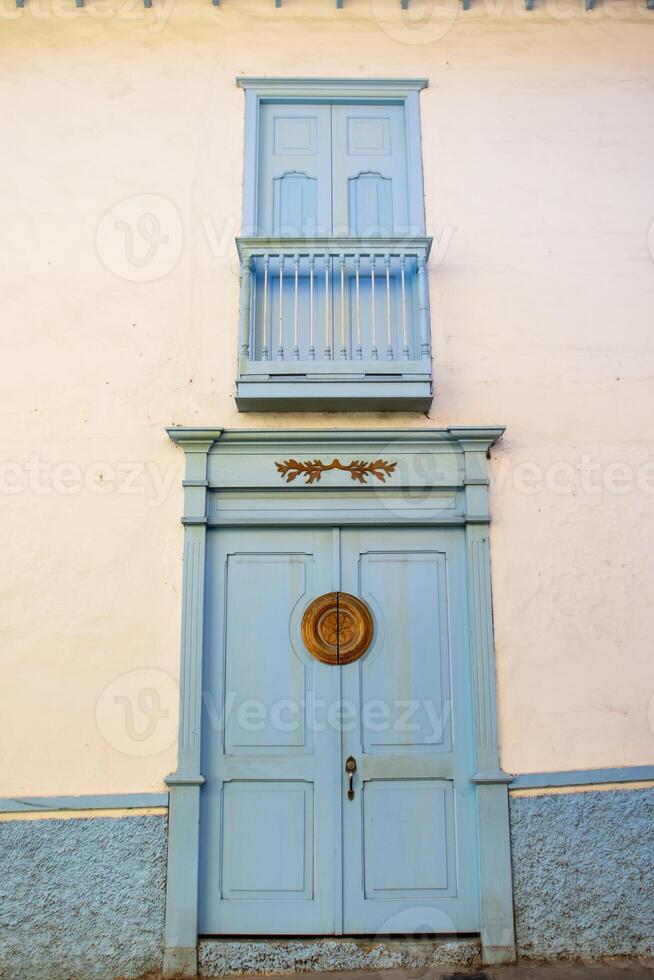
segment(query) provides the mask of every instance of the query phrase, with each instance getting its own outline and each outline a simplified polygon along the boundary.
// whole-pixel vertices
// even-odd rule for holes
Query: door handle
[[[353,756],[349,756],[345,763],[345,770],[348,775],[348,791],[347,796],[350,801],[354,799],[354,790],[353,785],[354,775],[357,770],[357,764],[355,759]]]

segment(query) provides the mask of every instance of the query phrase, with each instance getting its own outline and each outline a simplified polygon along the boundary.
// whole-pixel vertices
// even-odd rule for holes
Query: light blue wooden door
[[[203,773],[206,777],[201,808],[200,932],[230,934],[329,934],[338,930],[341,887],[340,794],[340,737],[337,728],[325,724],[324,709],[339,698],[340,673],[312,659],[301,642],[300,621],[310,599],[333,589],[331,532],[326,530],[234,530],[208,533],[206,606],[207,610],[203,718]]]
[[[332,107],[332,148],[333,226],[335,234],[363,236],[399,236],[407,233],[409,224],[407,156],[404,108],[399,105],[343,105]]]
[[[362,597],[373,610],[376,635],[366,657],[341,669],[343,701],[353,705],[359,724],[343,731],[343,759],[353,756],[358,767],[353,780],[354,798],[343,801],[344,932],[349,933],[473,932],[479,929],[476,834],[473,774],[472,713],[467,643],[464,535],[458,530],[371,529],[342,532],[342,589]]]
[[[258,233],[263,236],[286,237],[309,237],[331,234],[332,224],[331,185],[331,109],[330,105],[277,103],[261,105],[259,136],[259,163],[257,217]]]
[[[461,529],[285,529],[234,529],[209,531],[207,547],[206,635],[203,719],[203,772],[206,778],[201,801],[200,932],[206,934],[279,935],[473,932],[479,930],[476,829],[474,809],[472,723],[467,635],[464,536]],[[312,659],[302,643],[300,625],[306,605],[316,596],[339,588],[366,600],[374,617],[373,645],[361,660],[346,666],[326,665]],[[356,759],[352,800],[348,799],[347,757]]]

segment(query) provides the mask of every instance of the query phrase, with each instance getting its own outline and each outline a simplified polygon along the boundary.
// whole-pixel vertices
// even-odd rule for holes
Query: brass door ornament
[[[372,642],[374,629],[372,615],[368,606],[359,597],[343,592],[331,592],[318,597],[307,606],[302,619],[301,629],[303,642],[312,656],[321,662],[333,665],[344,665],[354,662],[365,654]]]

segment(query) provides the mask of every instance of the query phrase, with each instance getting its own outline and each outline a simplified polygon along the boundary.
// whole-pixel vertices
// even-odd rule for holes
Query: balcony
[[[239,350],[237,404],[240,411],[365,410],[428,411],[432,400],[432,384],[427,264],[432,238],[237,238],[241,266]]]

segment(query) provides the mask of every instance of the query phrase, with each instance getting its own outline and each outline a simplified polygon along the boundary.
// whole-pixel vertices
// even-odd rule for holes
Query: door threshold
[[[479,937],[474,935],[405,937],[384,935],[370,936],[356,936],[248,937],[200,937],[199,942],[199,975],[206,978],[256,974],[283,975],[296,973],[394,969],[422,969],[433,966],[453,966],[478,967],[481,962],[481,946]]]

